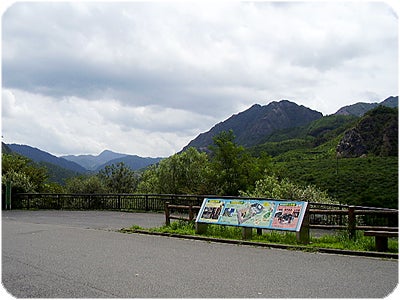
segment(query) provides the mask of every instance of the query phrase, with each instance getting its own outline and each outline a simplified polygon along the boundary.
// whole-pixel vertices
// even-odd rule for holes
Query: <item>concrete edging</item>
[[[381,258],[398,259],[398,253],[393,253],[370,251],[361,251],[347,250],[328,248],[311,248],[306,246],[296,245],[279,244],[267,243],[255,242],[243,240],[237,240],[217,238],[198,236],[169,233],[154,232],[140,229],[125,231],[124,232],[122,228],[121,232],[128,233],[135,233],[161,236],[186,239],[199,240],[211,242],[231,244],[238,245],[245,245],[268,248],[272,248],[292,250],[302,251],[309,252],[314,252],[334,254],[344,255],[359,256]]]

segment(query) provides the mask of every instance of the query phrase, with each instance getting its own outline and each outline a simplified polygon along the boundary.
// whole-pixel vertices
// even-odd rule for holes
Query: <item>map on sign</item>
[[[249,227],[284,230],[299,231],[308,202],[298,201],[264,200],[225,199],[205,198],[196,220],[196,222]]]

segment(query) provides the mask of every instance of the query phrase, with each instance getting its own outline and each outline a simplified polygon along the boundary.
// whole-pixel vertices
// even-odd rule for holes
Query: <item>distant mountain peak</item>
[[[208,131],[199,135],[186,146],[183,150],[192,147],[202,150],[206,150],[208,146],[213,143],[212,138],[222,131],[227,131],[232,130],[236,137],[236,143],[247,147],[256,145],[265,140],[267,136],[271,134],[275,130],[301,126],[311,122],[322,117],[322,113],[318,112],[297,104],[288,100],[282,100],[280,101],[273,101],[266,105],[254,104],[246,110],[233,115],[224,121],[217,124]]]
[[[109,154],[114,155],[127,155],[125,154],[118,153],[110,150],[105,149],[107,150],[103,150],[98,156],[107,155],[111,155]]]
[[[66,159],[75,162],[84,167],[88,170],[93,171],[97,171],[103,168],[107,165],[116,164],[122,162],[132,169],[136,170],[147,167],[149,165],[159,162],[161,158],[142,157],[135,155],[131,155],[119,153],[109,150],[103,150],[100,154],[96,156],[92,155],[74,155],[62,156]]]
[[[114,152],[110,150],[103,150],[97,157],[105,158],[109,159],[107,158],[113,159],[123,157],[128,155],[126,154],[125,154]]]
[[[109,161],[127,156],[127,154],[123,154],[114,152],[110,150],[104,150],[98,155],[71,155],[63,156],[63,158],[68,159],[66,160],[72,161],[82,166],[88,170],[94,171],[95,170],[100,166]]]
[[[398,96],[391,96],[379,103],[378,102],[370,103],[362,102],[358,102],[354,104],[345,106],[339,109],[335,114],[336,115],[352,115],[360,117],[362,116],[368,111],[377,107],[381,105],[389,107],[398,107]]]

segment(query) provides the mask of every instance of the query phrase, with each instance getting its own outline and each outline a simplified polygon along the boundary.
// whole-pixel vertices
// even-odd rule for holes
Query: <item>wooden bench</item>
[[[186,205],[172,205],[168,202],[166,202],[165,205],[165,209],[166,225],[169,226],[170,224],[170,220],[173,219],[188,221],[191,221],[195,219],[195,213],[196,213],[200,210],[200,206]],[[177,216],[175,215],[171,215],[171,211],[170,208],[174,209],[187,210],[188,212],[188,218],[187,218],[182,215]]]
[[[376,250],[380,252],[386,252],[388,249],[388,238],[391,237],[398,237],[398,232],[388,231],[374,231],[370,230],[372,231],[366,231],[364,232],[364,236],[374,236],[375,238],[375,242]]]

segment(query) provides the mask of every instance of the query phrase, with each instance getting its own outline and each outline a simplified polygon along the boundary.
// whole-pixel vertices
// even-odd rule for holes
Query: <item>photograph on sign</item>
[[[289,202],[291,203],[280,203],[277,207],[273,219],[271,226],[272,229],[291,229],[295,230],[298,226],[299,221],[299,217],[302,210],[302,203]]]
[[[220,224],[242,226],[253,226],[268,227],[271,221],[271,218],[274,207],[274,203],[264,201],[254,200],[248,201],[226,200],[224,207],[224,211],[219,221]]]
[[[198,221],[200,221],[212,223],[217,223],[219,219],[222,210],[224,206],[224,200],[212,199],[208,199],[208,201],[204,203],[199,215],[199,217],[200,217]]]

